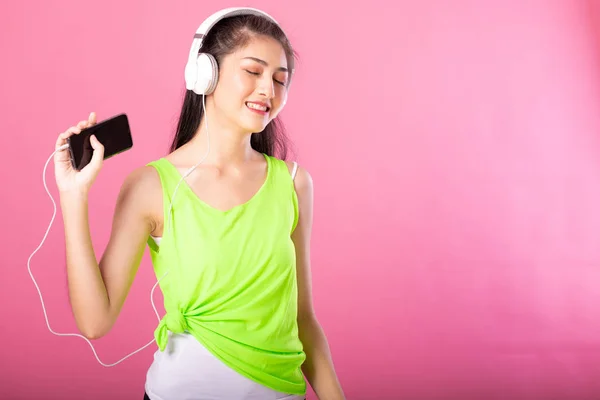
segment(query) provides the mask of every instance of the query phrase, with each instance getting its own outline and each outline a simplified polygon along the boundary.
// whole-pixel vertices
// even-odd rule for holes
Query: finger
[[[59,138],[62,138],[66,140],[69,137],[75,134],[77,134],[81,133],[81,129],[77,127],[70,127],[64,132],[59,135]]]
[[[54,158],[55,162],[65,163],[71,161],[71,155],[68,148],[56,152]]]
[[[81,133],[81,129],[78,127],[70,127],[65,133],[69,135],[67,136],[71,136],[73,134],[77,134]]]
[[[90,126],[93,125],[95,125],[97,122],[97,117],[95,112],[91,112],[88,118],[88,122]]]
[[[95,135],[91,135],[90,140],[90,142],[94,150],[91,161],[90,162],[94,167],[99,168],[102,164],[104,156],[104,147],[98,140]]]
[[[77,126],[78,128],[83,129],[87,127],[88,126],[88,122],[87,120],[83,120],[81,121],[77,124]]]
[[[75,127],[71,127],[64,132],[60,134],[59,134],[55,144],[56,149],[57,148],[67,143],[67,139],[74,134],[78,134],[82,131],[79,128]]]
[[[61,146],[66,143],[66,139],[65,132],[59,134],[56,141],[55,146],[57,148]]]
[[[70,161],[70,154],[68,148],[66,148],[56,152],[54,157],[55,161],[59,162],[63,162]],[[71,134],[67,132],[62,132],[58,137],[55,144],[55,150],[58,150],[62,146],[68,143],[67,139]]]
[[[66,144],[67,143],[67,139],[64,134],[65,133],[61,133],[58,137],[55,143],[55,150],[58,150],[58,148]],[[59,153],[64,152],[64,150],[60,152],[56,152]]]

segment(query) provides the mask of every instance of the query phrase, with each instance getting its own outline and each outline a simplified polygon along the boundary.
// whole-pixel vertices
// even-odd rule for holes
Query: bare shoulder
[[[161,184],[159,176],[155,168],[148,166],[141,166],[130,172],[126,177],[122,186],[122,192],[123,192],[135,197],[139,200],[148,199],[154,197],[153,194],[161,193]]]
[[[294,179],[294,185],[297,192],[299,196],[311,196],[313,188],[313,180],[311,175],[308,170],[298,163],[297,162],[296,173]],[[294,169],[294,161],[284,161],[287,165],[290,174],[292,174]]]
[[[146,165],[137,168],[130,172],[126,177],[122,185],[119,195],[117,206],[127,211],[138,213],[138,216],[146,220],[152,225],[153,229],[162,223],[162,187],[159,175],[155,168],[151,166]]]

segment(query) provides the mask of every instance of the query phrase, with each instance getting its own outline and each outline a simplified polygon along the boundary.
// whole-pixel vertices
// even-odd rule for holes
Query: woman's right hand
[[[103,164],[104,152],[104,147],[92,134],[90,141],[93,149],[94,149],[91,161],[80,171],[73,168],[71,161],[70,153],[68,148],[61,151],[57,151],[54,156],[55,173],[56,181],[60,193],[74,192],[87,194],[98,174]],[[68,143],[66,139],[72,135],[81,133],[82,130],[96,124],[96,116],[93,111],[87,119],[80,121],[76,126],[72,126],[58,136],[55,147],[56,149]]]

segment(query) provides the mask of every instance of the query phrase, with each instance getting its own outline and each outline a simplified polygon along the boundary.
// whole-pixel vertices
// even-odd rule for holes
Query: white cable
[[[30,263],[32,258],[42,246],[47,237],[56,215],[57,210],[56,203],[49,190],[46,181],[46,171],[49,163],[57,152],[66,150],[68,147],[68,143],[56,149],[51,155],[46,162],[43,171],[43,181],[45,189],[53,204],[53,213],[52,217],[41,242],[28,258],[27,265],[29,274],[38,292],[47,326],[50,332],[58,336],[74,336],[83,338],[89,344],[96,359],[102,366],[109,367],[114,366],[151,345],[156,340],[154,339],[145,345],[112,364],[105,364],[99,358],[93,345],[90,340],[81,334],[73,333],[62,333],[56,332],[51,328],[46,310],[45,305],[41,291],[31,271]],[[210,143],[208,131],[208,119],[204,100],[206,96],[202,96],[202,100],[205,116],[207,139],[208,143],[206,155],[193,167],[188,170],[182,177],[178,183],[171,199],[169,210],[169,222],[171,219],[171,211],[174,197],[181,182],[199,165],[205,160],[209,153],[210,147]],[[159,282],[168,274],[170,268],[153,286],[150,296],[151,303],[158,320],[160,324],[160,317],[153,300],[154,291]],[[167,222],[167,229],[171,225]]]
[[[181,182],[195,170],[195,168],[201,164],[205,160],[209,153],[210,149],[210,138],[209,133],[208,120],[205,103],[205,97],[207,96],[202,96],[202,102],[204,111],[206,131],[207,137],[207,151],[204,157],[195,165],[186,171],[185,173],[179,181],[175,188],[170,204],[168,215],[169,221],[171,217],[171,211],[173,203],[173,200],[175,196]],[[167,224],[167,228],[168,226],[171,224]]]
[[[62,151],[69,145],[64,145],[55,150],[45,163],[43,174],[43,181],[45,189],[53,204],[53,214],[51,220],[42,240],[39,245],[30,256],[27,263],[28,271],[33,282],[38,292],[40,299],[47,326],[50,332],[58,336],[75,336],[83,338],[90,346],[96,358],[101,365],[108,367],[116,365],[127,358],[147,347],[154,342],[154,340],[115,363],[111,364],[105,364],[99,359],[95,349],[90,340],[81,334],[71,333],[62,333],[56,332],[51,328],[42,295],[39,287],[31,271],[30,261],[33,257],[42,246],[46,239],[56,215],[57,208],[54,200],[46,184],[46,170],[50,161],[54,156],[55,152]],[[159,281],[157,281],[151,292],[151,301],[158,319],[160,322],[160,318],[152,300],[154,290]]]

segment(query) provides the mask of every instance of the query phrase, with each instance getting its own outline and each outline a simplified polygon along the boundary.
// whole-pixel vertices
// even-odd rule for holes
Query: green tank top
[[[163,188],[164,232],[159,248],[151,237],[148,244],[156,276],[160,279],[168,271],[159,284],[163,293],[166,314],[161,320],[154,333],[158,347],[164,351],[168,338],[167,330],[176,333],[189,332],[216,357],[240,374],[275,390],[292,394],[306,394],[306,384],[300,368],[306,357],[298,335],[297,304],[296,254],[291,235],[298,221],[298,201],[291,175],[285,162],[264,154],[267,162],[267,177],[257,193],[247,202],[226,211],[215,209],[199,199],[185,181],[181,181],[174,198],[169,222],[169,206],[176,187],[182,176],[172,163],[163,157],[148,164],[157,170]]]

